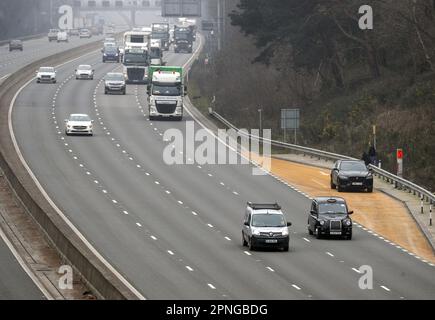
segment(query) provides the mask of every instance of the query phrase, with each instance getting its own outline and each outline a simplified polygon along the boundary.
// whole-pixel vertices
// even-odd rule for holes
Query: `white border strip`
[[[37,186],[39,190],[56,212],[88,248],[125,286],[140,300],[146,300],[146,298],[123,277],[89,242],[83,235],[56,205],[46,192],[30,168],[24,158],[17,143],[12,124],[12,113],[15,102],[18,96],[22,91],[26,87],[35,79],[35,76],[21,87],[15,94],[9,106],[8,121],[9,130],[14,147],[19,158],[22,164],[26,169],[32,179]],[[59,65],[54,68],[58,68],[89,55],[99,52],[99,49],[80,56],[76,58],[65,62]]]

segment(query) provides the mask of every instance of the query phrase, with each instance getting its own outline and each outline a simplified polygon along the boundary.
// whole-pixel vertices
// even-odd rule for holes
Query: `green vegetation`
[[[424,0],[370,1],[351,0],[347,1],[329,0],[240,0],[237,6],[229,6],[228,13],[233,26],[227,25],[223,46],[220,52],[206,48],[210,63],[204,65],[204,57],[194,66],[190,81],[199,92],[194,92],[210,103],[211,97],[216,96],[215,109],[239,127],[258,128],[259,124],[258,108],[263,108],[263,128],[271,128],[275,138],[282,139],[283,133],[279,126],[281,108],[301,108],[301,129],[297,136],[299,144],[339,153],[360,157],[373,139],[372,130],[374,124],[377,129],[377,151],[383,167],[391,172],[395,171],[395,148],[404,148],[404,177],[433,190],[435,185],[435,1]],[[372,5],[374,12],[374,30],[362,30],[358,28],[359,7],[366,4]]]

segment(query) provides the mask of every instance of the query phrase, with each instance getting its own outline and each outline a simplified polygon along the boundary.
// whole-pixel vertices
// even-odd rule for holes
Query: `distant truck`
[[[150,66],[148,72],[150,81],[147,88],[149,111],[149,116],[150,120],[154,120],[157,118],[173,118],[181,121],[183,117],[183,113],[184,97],[187,92],[187,87],[184,86],[183,77],[183,68],[175,66]]]
[[[123,43],[124,51],[123,57],[124,75],[127,83],[148,83],[148,68],[150,60],[149,54],[150,36],[148,32],[138,31],[129,31],[124,33]]]
[[[193,32],[192,28],[186,27],[184,27],[174,26],[174,53],[178,53],[182,51],[190,53],[194,52],[193,51],[193,43],[194,39]]]
[[[161,43],[160,39],[151,39],[150,42],[149,51],[150,65],[160,66],[164,65],[163,58],[163,53],[161,47]]]
[[[169,50],[170,43],[170,39],[169,24],[167,23],[153,23],[152,25],[152,29],[151,38],[156,39],[160,39],[161,43],[161,46],[162,50],[167,51]]]

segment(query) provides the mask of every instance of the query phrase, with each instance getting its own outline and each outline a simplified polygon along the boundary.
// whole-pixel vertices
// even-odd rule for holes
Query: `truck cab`
[[[147,89],[149,110],[149,116],[150,120],[154,120],[157,118],[172,118],[181,121],[183,116],[183,100],[187,90],[183,83],[183,71],[182,67],[156,66],[150,66],[148,72],[150,79]]]
[[[169,24],[165,23],[153,23],[152,25],[152,29],[151,38],[156,39],[160,39],[161,41],[161,47],[163,51],[169,51],[170,41]]]
[[[191,28],[187,27],[182,27],[174,26],[174,53],[178,53],[182,51],[189,53],[193,53],[193,40],[194,42],[193,32]]]
[[[123,59],[123,69],[125,78],[127,83],[148,83],[148,79],[147,68],[149,65],[149,58],[148,53],[146,49],[138,48],[125,48]]]

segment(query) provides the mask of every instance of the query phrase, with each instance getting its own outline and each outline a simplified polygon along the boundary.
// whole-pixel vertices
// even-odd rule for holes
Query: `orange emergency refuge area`
[[[374,189],[373,193],[359,192],[340,192],[330,189],[330,171],[326,169],[305,165],[284,160],[271,158],[271,169],[272,173],[304,192],[312,197],[321,196],[338,196],[343,197],[347,201],[349,208],[355,212],[352,216],[352,219],[357,222],[387,239],[396,243],[413,253],[431,262],[435,262],[435,256],[429,243],[410,214],[402,203],[387,195]],[[260,164],[262,163],[262,158],[251,154],[251,159]]]

